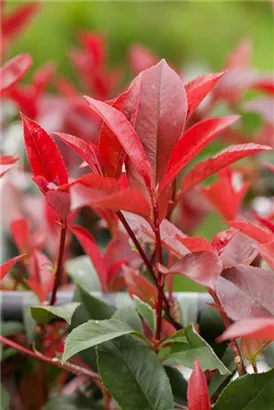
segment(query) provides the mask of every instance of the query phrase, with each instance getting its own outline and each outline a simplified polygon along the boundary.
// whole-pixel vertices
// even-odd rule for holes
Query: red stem
[[[235,358],[235,362],[239,375],[240,376],[241,376],[247,373],[246,370],[241,354],[240,350],[237,344],[236,339],[231,339],[231,346],[234,353]],[[227,329],[231,324],[230,320],[225,312],[217,295],[216,292],[211,289],[207,288],[208,291],[215,303],[218,307],[225,327]]]
[[[25,347],[20,345],[12,340],[0,335],[0,342],[17,350],[27,355],[36,359],[41,360],[49,364],[77,375],[86,375],[94,379],[101,380],[98,374],[93,372],[90,370],[79,366],[69,362],[62,364],[60,360],[56,358],[51,358],[42,354],[38,352],[33,351]]]
[[[58,256],[54,282],[51,296],[50,305],[54,305],[56,301],[56,297],[57,291],[62,282],[63,266],[63,262],[65,247],[65,246],[67,227],[66,221],[65,221],[61,228],[60,238]]]

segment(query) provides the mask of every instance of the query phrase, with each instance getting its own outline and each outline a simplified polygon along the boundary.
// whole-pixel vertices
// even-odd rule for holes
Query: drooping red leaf
[[[255,243],[253,239],[246,236],[240,232],[235,232],[220,251],[219,253],[223,262],[223,266],[225,269],[234,266],[241,264],[249,265],[256,257],[258,253],[255,247]]]
[[[179,274],[184,275],[188,277],[192,280],[202,285],[206,286],[210,288],[214,288],[216,281],[219,277],[222,271],[222,262],[220,258],[215,253],[209,252],[197,252],[193,253],[190,253],[185,256],[174,265],[170,268],[166,268],[160,265],[160,270],[165,274]]]
[[[231,325],[218,339],[219,342],[230,339],[234,339],[242,337],[249,338],[247,339],[263,340],[265,341],[270,340],[274,341],[274,318],[266,318],[264,317],[260,318],[253,319],[255,318],[240,320]]]
[[[43,177],[49,182],[51,182],[57,185],[68,184],[68,174],[62,157],[56,144],[43,128],[41,128],[38,124],[21,113],[23,124],[25,145],[26,151],[34,176]]]
[[[261,244],[256,247],[259,252],[263,258],[267,263],[270,267],[274,269],[274,240],[268,243],[262,244]]]
[[[135,295],[140,299],[147,303],[150,303],[157,300],[158,293],[156,287],[144,277],[136,271],[128,266],[124,266],[123,270],[124,272],[124,277],[127,289],[131,297]]]
[[[0,266],[0,280],[2,280],[6,275],[9,271],[11,271],[14,265],[26,255],[22,254],[21,255],[14,257],[10,259]]]
[[[54,133],[54,135],[61,139],[65,143],[75,151],[89,166],[94,173],[101,175],[103,175],[102,167],[99,158],[98,148],[90,142],[88,143],[80,138],[68,134],[62,133]]]
[[[267,243],[273,240],[274,239],[274,235],[270,232],[260,227],[260,226],[247,221],[227,221],[226,223],[230,226],[241,231],[242,232],[246,235],[262,244]]]
[[[107,291],[107,268],[103,257],[97,245],[95,240],[89,231],[83,227],[77,225],[69,226],[70,231],[74,234],[81,245],[85,252],[89,257],[96,271],[101,284],[102,291],[105,292]]]
[[[274,234],[274,222],[271,221],[270,218],[263,217],[255,214],[251,215],[261,223],[261,225],[262,225],[267,228]]]
[[[274,301],[273,297],[274,277],[273,273],[267,270],[245,265],[239,265],[225,270],[222,275],[218,280],[216,284],[216,291],[223,308],[229,317],[234,320],[239,320],[249,318],[257,318],[274,316]]]
[[[193,167],[187,175],[183,178],[181,187],[181,195],[187,191],[191,188],[223,168],[241,159],[246,157],[263,151],[268,151],[272,148],[267,146],[251,143],[247,144],[243,144],[231,146],[225,149],[213,157],[206,160],[200,162]]]
[[[171,183],[181,170],[205,147],[214,137],[218,135],[226,128],[233,124],[237,120],[239,119],[239,116],[233,115],[234,116],[220,117],[215,117],[200,121],[200,122],[194,125],[189,129],[186,132],[178,142],[173,151],[168,166],[167,172],[161,184],[161,190],[162,190]]]
[[[127,154],[133,166],[143,179],[147,187],[151,188],[152,184],[151,167],[147,159],[139,138],[134,129],[123,114],[121,112],[105,103],[93,99],[89,97],[85,97],[90,106],[103,120],[115,135]]]
[[[242,203],[244,199],[246,193],[250,186],[250,183],[247,181],[242,184],[239,188],[235,188],[233,182],[233,174],[232,170],[228,167],[218,172],[218,180],[207,186],[201,188],[201,192],[206,198],[211,205],[223,216],[227,219],[235,219],[238,215],[241,209]],[[220,192],[222,193],[220,196]]]
[[[1,67],[0,72],[0,92],[6,91],[22,78],[28,70],[32,64],[32,57],[28,54],[21,54],[16,56],[7,62]]]
[[[188,112],[187,117],[189,118],[190,116],[195,110],[206,96],[214,87],[219,80],[226,72],[222,72],[220,73],[212,73],[199,76],[195,78],[191,81],[186,84],[185,87],[187,95],[188,107]]]
[[[184,128],[187,111],[187,99],[185,89],[182,81],[176,72],[169,67],[165,60],[161,60],[158,64],[142,72],[133,83],[139,88],[139,93],[137,103],[135,107],[135,117],[133,125],[139,137],[145,152],[147,158],[151,165],[155,186],[160,183],[165,174],[170,156],[176,144],[179,140],[182,134]]]
[[[200,365],[198,359],[195,359],[194,368],[191,375],[188,383],[187,392],[188,410],[210,410],[211,406],[210,407],[210,402],[206,378]]]
[[[157,57],[152,51],[142,45],[138,44],[134,44],[130,47],[129,52],[129,61],[130,67],[134,74],[136,75],[145,70],[155,65],[159,59]]]
[[[0,155],[0,177],[1,179],[8,170],[19,160],[19,157],[10,155]]]
[[[8,15],[3,18],[2,25],[2,35],[6,37],[11,38],[20,33],[28,23],[29,21],[38,10],[41,5],[37,2],[30,2],[32,3],[27,3],[19,6],[12,10]]]
[[[85,175],[72,183],[70,187],[71,201],[71,209],[73,210],[88,205],[97,208],[103,208],[115,210],[123,210],[135,213],[148,218],[150,215],[150,206],[146,199],[139,191],[129,188],[124,190],[121,185],[117,180],[110,178],[105,178],[95,174],[91,174],[90,176]]]

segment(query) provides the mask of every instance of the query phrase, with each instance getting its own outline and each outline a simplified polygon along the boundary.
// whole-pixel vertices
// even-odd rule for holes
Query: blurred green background
[[[41,10],[30,24],[27,30],[15,43],[11,51],[12,55],[23,51],[31,53],[34,58],[34,68],[49,60],[57,61],[60,72],[74,79],[72,68],[67,57],[67,53],[71,46],[77,44],[77,31],[84,29],[94,30],[105,33],[108,39],[109,51],[109,61],[111,65],[125,64],[129,45],[135,42],[140,42],[155,51],[159,56],[171,61],[180,66],[187,64],[200,64],[214,70],[219,70],[226,54],[241,38],[247,36],[252,38],[254,43],[254,65],[265,70],[270,70],[273,65],[273,17],[271,1],[186,1],[177,2],[169,1],[158,2],[126,1],[121,2],[93,1],[45,1],[41,3]],[[19,2],[7,2],[11,8]]]
[[[133,43],[141,43],[155,52],[159,57],[163,57],[184,70],[192,70],[193,76],[206,71],[220,71],[226,54],[244,37],[251,38],[254,46],[253,65],[260,69],[268,71],[273,70],[273,22],[272,1],[189,1],[154,1],[150,2],[136,1],[109,2],[105,1],[45,1],[41,3],[41,9],[20,38],[15,41],[10,51],[12,56],[18,53],[29,52],[33,57],[34,63],[32,71],[49,61],[54,61],[57,65],[57,72],[76,81],[75,73],[68,58],[70,47],[78,45],[77,32],[86,29],[104,33],[108,40],[108,54],[110,66],[120,66],[127,72],[128,66],[127,58],[129,46]],[[209,217],[196,233],[210,239],[217,231],[227,228],[221,222],[221,218],[212,212]],[[176,289],[193,290],[203,289],[184,278],[176,278]],[[220,147],[215,143],[209,146],[206,151],[207,155],[215,153]],[[7,7],[13,7],[19,3],[10,1]]]

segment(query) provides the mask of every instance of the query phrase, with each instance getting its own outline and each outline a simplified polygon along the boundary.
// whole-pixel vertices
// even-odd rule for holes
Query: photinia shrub
[[[251,88],[272,94],[270,80],[250,70],[247,62],[248,46],[245,41],[232,52],[226,63],[227,72],[205,74],[185,84],[179,73],[148,50],[135,44],[130,51],[130,65],[137,77],[116,98],[108,99],[118,81],[117,73],[106,70],[106,43],[101,35],[85,32],[80,35],[82,50],[73,50],[70,56],[82,80],[82,85],[88,95],[79,103],[79,93],[60,77],[56,81],[60,94],[54,97],[61,103],[59,129],[54,129],[38,119],[45,118],[42,101],[47,98],[45,89],[53,74],[52,67],[44,67],[37,72],[30,87],[18,84],[31,64],[31,57],[23,53],[8,62],[1,69],[1,93],[4,100],[12,100],[20,108],[25,151],[30,168],[17,167],[18,156],[5,154],[0,159],[3,190],[9,201],[9,211],[5,225],[18,252],[1,266],[1,291],[32,291],[32,305],[24,308],[25,327],[17,321],[4,322],[0,340],[3,345],[3,375],[16,371],[19,380],[16,394],[9,398],[10,386],[5,377],[1,395],[4,409],[24,402],[31,408],[158,410],[187,409],[191,410],[272,409],[274,405],[274,372],[270,364],[265,372],[260,373],[259,360],[274,339],[274,275],[274,216],[273,209],[262,216],[246,203],[247,194],[260,182],[260,169],[272,173],[274,166],[257,158],[272,150],[269,144],[261,144],[262,127],[257,138],[236,140],[243,133],[240,115],[211,116],[212,108],[222,99],[236,109],[243,92]],[[174,291],[175,276],[186,277],[209,293],[210,304],[199,318],[187,314],[187,307]],[[213,207],[229,227],[215,234],[211,240],[191,233],[194,225]],[[110,237],[106,248],[102,247],[88,222],[87,215],[97,215]],[[64,120],[77,107],[95,131],[89,138],[83,136],[82,123],[77,136],[77,119],[69,124]],[[206,159],[201,159],[201,152],[215,138],[237,141]],[[73,291],[73,299],[62,303],[62,291]],[[185,231],[182,211],[191,221]],[[29,370],[21,377],[29,356]],[[72,163],[66,155],[69,151],[75,157]],[[85,256],[76,257],[76,246]],[[28,7],[24,19],[34,12]],[[101,292],[101,298],[94,297],[95,290]],[[207,105],[200,105],[208,95]],[[215,175],[216,180],[205,181]]]

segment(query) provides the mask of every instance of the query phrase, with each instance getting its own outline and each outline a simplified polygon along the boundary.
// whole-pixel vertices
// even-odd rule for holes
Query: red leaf
[[[33,86],[35,89],[35,95],[38,96],[42,94],[44,92],[45,88],[50,81],[55,71],[55,65],[52,63],[47,63],[40,68],[36,71],[33,77]]]
[[[274,234],[274,222],[270,221],[270,218],[262,217],[255,214],[251,215],[260,222],[263,226],[267,228]]]
[[[240,232],[236,232],[229,240],[220,253],[224,268],[226,268],[241,264],[245,264],[249,265],[257,256],[258,252],[254,246],[254,241],[250,238],[244,235]]]
[[[274,318],[267,318],[263,317],[261,318],[256,318],[240,320],[230,326],[217,340],[221,342],[225,340],[238,338],[243,337],[250,339],[261,340],[270,340],[274,341]]]
[[[14,265],[26,255],[23,254],[18,256],[17,256],[10,259],[0,266],[0,280],[2,280],[6,275],[9,271],[11,271]]]
[[[74,210],[80,207],[88,205],[97,208],[105,208],[115,210],[123,210],[135,213],[148,218],[150,215],[150,205],[142,194],[138,191],[134,189],[123,189],[118,181],[114,179],[101,177],[99,175],[91,174],[92,175],[82,177],[72,183],[70,188],[71,200],[71,209]]]
[[[273,77],[268,77],[270,78],[266,78],[258,79],[255,83],[252,88],[274,95],[274,84]]]
[[[258,225],[245,221],[228,221],[227,224],[232,227],[239,230],[245,234],[246,235],[262,244],[265,243],[272,241],[274,239],[274,235],[272,233],[265,230]]]
[[[54,133],[54,135],[61,139],[65,143],[75,151],[89,166],[94,173],[101,175],[103,175],[102,167],[100,163],[98,150],[96,146],[90,142],[88,143],[81,139],[71,135],[63,133]]]
[[[30,2],[32,3],[27,3],[19,6],[14,9],[10,12],[8,16],[5,16],[2,22],[2,35],[8,37],[12,37],[19,34],[20,31],[27,25],[29,21],[32,17],[38,10],[40,6],[40,4],[36,2]]]
[[[189,118],[191,114],[192,114],[209,92],[213,89],[215,85],[219,80],[226,72],[222,72],[220,73],[213,73],[202,75],[193,79],[193,80],[186,84],[185,87],[187,95],[188,107],[188,112],[187,117]]]
[[[201,252],[203,251],[214,252],[214,248],[213,247],[205,238],[201,237],[190,237],[186,236],[176,235],[176,239],[192,252]]]
[[[187,98],[183,83],[181,79],[176,72],[169,67],[165,60],[161,60],[158,64],[141,73],[133,83],[140,88],[137,103],[135,109],[135,120],[133,125],[140,139],[147,158],[151,165],[155,186],[161,181],[165,174],[170,156],[175,146],[182,134],[184,128],[187,110]]]
[[[0,178],[3,177],[3,176],[13,165],[15,163],[18,161],[19,157],[15,156],[7,155],[0,155]]]
[[[250,186],[250,183],[248,182],[243,183],[239,189],[234,188],[233,181],[233,175],[232,171],[228,166],[226,168],[220,171],[218,175],[218,180],[207,186],[200,188],[201,192],[215,209],[223,216],[227,219],[235,219],[239,213],[246,193]]]
[[[150,303],[157,300],[158,294],[156,287],[144,277],[136,271],[129,267],[125,266],[123,269],[124,273],[124,277],[126,284],[127,290],[131,297],[134,295],[145,302]]]
[[[15,220],[11,223],[10,228],[12,236],[18,250],[22,253],[27,253],[29,250],[29,245],[30,247],[29,240],[29,236],[30,230],[29,223],[28,219],[24,218],[16,220]]]
[[[71,206],[70,195],[68,192],[64,192],[56,190],[48,190],[45,194],[45,198],[49,205],[51,206],[62,222],[65,222],[69,215],[71,211]]]
[[[41,303],[45,302],[47,299],[47,294],[43,289],[41,285],[41,284],[34,280],[29,279],[25,279],[24,281],[38,298]]]
[[[253,318],[274,316],[274,301],[273,297],[274,279],[273,273],[267,270],[245,265],[239,265],[225,270],[222,275],[218,280],[216,284],[216,292],[225,311],[230,318],[234,320],[239,320],[249,318]]]
[[[272,241],[272,242],[264,244],[259,245],[256,247],[259,252],[261,255],[265,260],[270,267],[274,269],[274,241]]]
[[[215,117],[204,120],[194,125],[189,129],[186,132],[178,142],[175,147],[170,158],[167,172],[161,184],[161,190],[171,183],[180,171],[204,148],[213,138],[219,134],[226,128],[234,123],[239,117],[234,115],[233,116],[221,117]]]
[[[159,60],[155,54],[151,51],[142,45],[138,44],[135,44],[130,47],[129,52],[129,62],[131,69],[135,75],[136,75],[145,70],[157,64],[158,60]]]
[[[15,57],[7,62],[1,67],[0,71],[0,75],[1,83],[0,90],[1,92],[5,91],[11,87],[23,77],[28,70],[32,64],[32,57],[28,54],[20,54]]]
[[[161,265],[160,270],[165,274],[179,274],[184,275],[188,277],[192,280],[202,285],[206,286],[210,288],[214,288],[216,280],[218,279],[222,271],[222,262],[220,258],[214,253],[208,252],[198,252],[194,253],[190,253],[185,256],[174,265],[170,268],[166,268]]]
[[[183,194],[191,188],[196,185],[223,168],[241,159],[253,154],[263,151],[267,151],[271,150],[271,147],[251,143],[249,144],[243,144],[231,146],[225,149],[213,157],[208,159],[209,160],[202,161],[195,165],[189,173],[183,178],[182,185],[181,193]]]
[[[151,172],[151,168],[137,134],[134,129],[123,114],[119,111],[105,103],[93,99],[89,97],[85,97],[91,107],[103,120],[115,135],[123,147],[136,171],[141,175],[145,182],[147,187],[151,188],[152,181]]]
[[[227,69],[231,70],[242,67],[243,68],[249,66],[252,54],[252,43],[250,39],[248,38],[244,38],[239,41],[239,42],[226,57],[225,66]]]
[[[189,380],[187,390],[188,410],[210,410],[210,402],[206,378],[203,372],[198,359],[195,359],[194,368]]]
[[[25,146],[27,154],[34,176],[42,176],[49,182],[51,182],[57,185],[68,184],[68,174],[62,157],[56,144],[42,127],[21,113],[23,123]]]
[[[85,252],[89,257],[96,271],[101,284],[102,289],[103,293],[107,291],[107,268],[105,264],[104,259],[97,245],[95,240],[91,234],[88,230],[78,225],[74,225],[69,227],[72,233],[74,234],[81,245]]]

